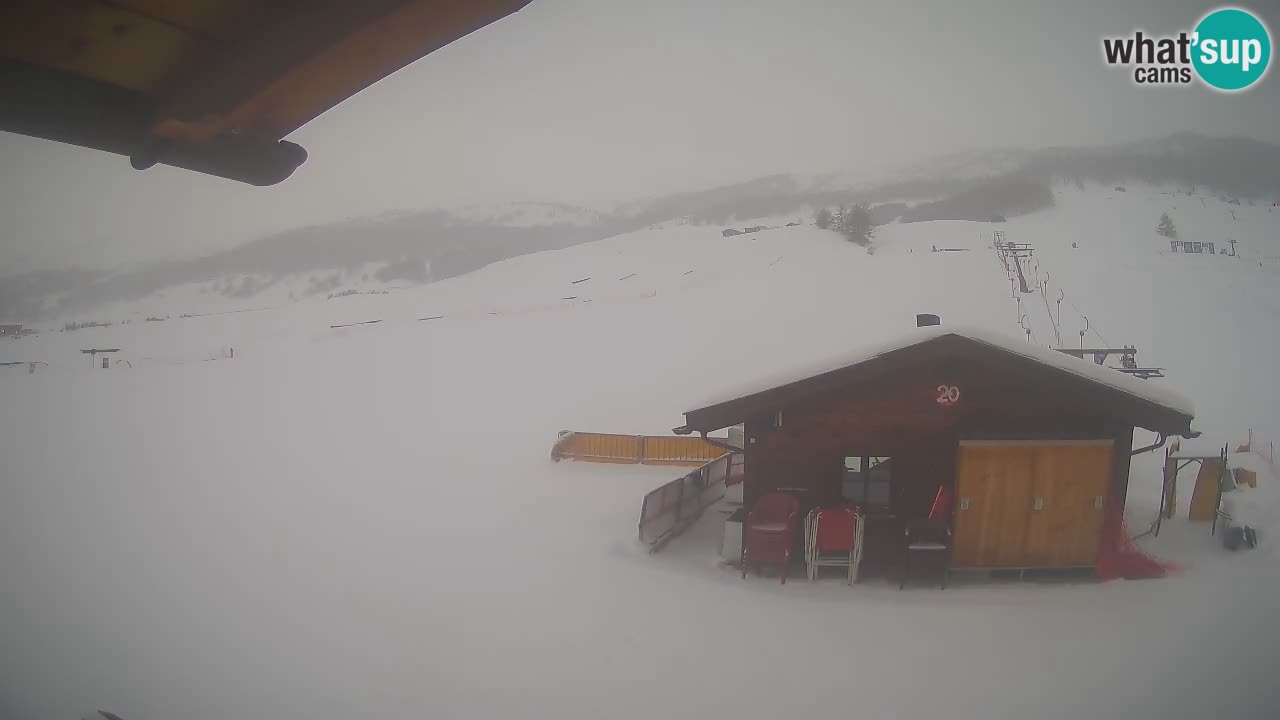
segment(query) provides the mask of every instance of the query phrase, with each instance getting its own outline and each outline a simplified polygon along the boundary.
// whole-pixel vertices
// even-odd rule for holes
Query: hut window
[[[892,486],[892,471],[891,458],[882,456],[846,456],[844,460],[842,483],[842,496],[846,501],[859,505],[869,512],[889,512],[891,508]]]

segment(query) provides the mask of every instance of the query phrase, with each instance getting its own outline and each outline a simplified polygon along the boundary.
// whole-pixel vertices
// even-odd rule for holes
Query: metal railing
[[[639,541],[649,546],[651,553],[659,551],[669,541],[680,534],[697,520],[705,509],[723,497],[727,486],[741,482],[743,467],[743,455],[739,452],[730,452],[722,455],[687,474],[669,482],[644,496],[638,528]]]

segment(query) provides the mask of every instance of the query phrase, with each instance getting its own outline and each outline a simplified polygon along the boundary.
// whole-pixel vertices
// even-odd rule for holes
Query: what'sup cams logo
[[[1132,76],[1135,83],[1141,85],[1191,85],[1196,78],[1210,87],[1222,91],[1241,91],[1255,85],[1266,74],[1271,54],[1271,39],[1268,29],[1259,17],[1248,11],[1236,8],[1220,8],[1204,16],[1191,32],[1183,31],[1174,36],[1152,37],[1139,30],[1128,36],[1103,38],[1103,57],[1108,65],[1133,66]]]

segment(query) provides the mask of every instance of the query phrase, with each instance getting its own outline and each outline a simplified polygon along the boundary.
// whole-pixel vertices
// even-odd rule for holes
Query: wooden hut
[[[828,358],[720,396],[687,413],[678,433],[705,433],[745,423],[744,503],[749,507],[764,493],[785,492],[800,498],[802,509],[854,503],[867,513],[865,563],[872,572],[900,558],[905,522],[927,516],[941,487],[952,496],[950,568],[1087,568],[1096,566],[1106,511],[1123,512],[1135,426],[1162,436],[1192,436],[1193,407],[1184,398],[1122,373],[1024,342],[982,332],[927,327],[861,358]]]

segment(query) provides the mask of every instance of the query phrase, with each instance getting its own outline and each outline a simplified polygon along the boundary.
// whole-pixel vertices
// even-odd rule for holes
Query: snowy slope
[[[387,273],[388,268],[396,269],[396,264],[373,262],[351,266],[280,275],[257,273],[234,273],[221,276],[216,280],[172,285],[139,298],[103,303],[90,310],[62,311],[53,313],[46,321],[26,324],[41,330],[57,330],[69,323],[95,322],[116,324],[143,321],[147,318],[177,318],[184,315],[208,315],[278,307],[298,301],[337,299],[345,294],[394,292],[420,283]],[[397,265],[423,278],[430,278],[430,260],[404,259]]]
[[[498,717],[778,717],[803,712],[872,717],[1264,717],[1280,700],[1270,676],[1280,643],[1273,617],[1279,585],[1280,479],[1264,476],[1249,505],[1264,532],[1261,548],[1229,556],[1201,528],[1174,521],[1147,547],[1184,565],[1184,573],[1163,581],[1068,586],[1003,585],[901,593],[879,584],[745,582],[715,566],[714,526],[707,522],[655,557],[635,547],[640,496],[673,475],[669,469],[550,463],[546,455],[557,431],[664,432],[700,399],[815,357],[872,347],[911,329],[915,312],[937,312],[945,323],[1020,337],[1019,308],[990,245],[993,228],[1037,247],[1037,272],[1050,274],[1049,306],[1060,288],[1111,344],[1131,343],[1170,377],[1152,382],[1192,398],[1205,434],[1239,443],[1253,427],[1257,445],[1280,436],[1280,392],[1270,379],[1280,298],[1272,256],[1280,214],[1144,188],[1065,188],[1055,209],[999,225],[939,222],[880,227],[874,255],[807,224],[722,239],[719,227],[669,226],[500,262],[470,274],[390,294],[308,299],[264,310],[81,330],[0,343],[0,360],[44,360],[38,372],[0,369],[0,579],[0,717],[75,717],[97,706],[129,718]],[[1236,236],[1244,259],[1172,256],[1153,226],[1167,210],[1187,240]],[[1159,478],[1148,455],[1133,464],[1130,527],[1143,530],[1158,499]],[[118,346],[133,369],[91,370],[80,348]],[[1038,294],[1022,304],[1040,346],[1054,331]],[[1083,322],[1066,302],[1060,322],[1068,342]]]

